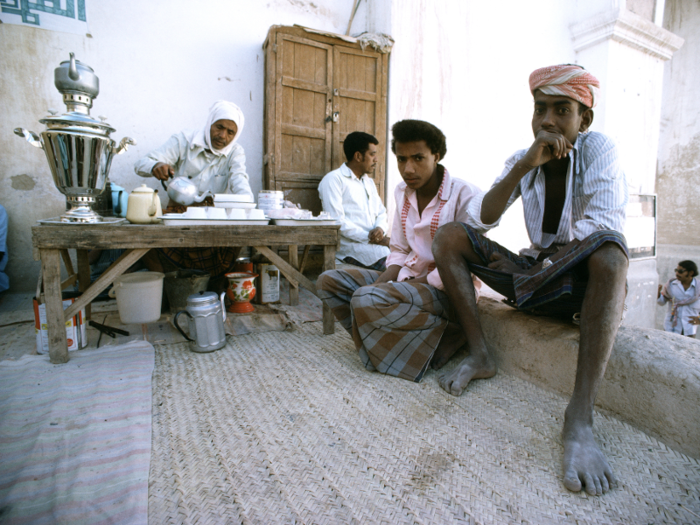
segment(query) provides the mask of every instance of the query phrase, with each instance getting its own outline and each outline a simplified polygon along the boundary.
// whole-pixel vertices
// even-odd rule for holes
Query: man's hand
[[[672,298],[668,292],[665,285],[659,284],[658,287],[657,300],[662,294],[666,299],[671,300]]]
[[[524,163],[531,169],[538,167],[554,159],[561,159],[567,157],[573,146],[563,135],[544,130],[540,130],[536,136],[535,140],[526,154],[520,161]]]
[[[159,180],[164,181],[174,176],[174,169],[173,167],[162,162],[158,162],[153,168],[152,171],[152,175]]]
[[[497,270],[503,272],[512,274],[515,273],[524,273],[524,270],[518,266],[504,255],[497,252],[491,254],[489,261],[491,261],[488,265],[489,268]]]
[[[690,316],[689,319],[689,323],[693,325],[700,325],[700,316]]]
[[[384,232],[381,226],[373,229],[369,232],[368,237],[370,244],[380,244],[384,237]]]

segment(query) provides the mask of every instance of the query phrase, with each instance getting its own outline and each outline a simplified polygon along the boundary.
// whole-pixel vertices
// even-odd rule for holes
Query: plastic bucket
[[[194,270],[181,269],[176,271],[165,274],[164,285],[164,289],[169,305],[170,313],[176,313],[187,308],[187,298],[193,294],[202,291],[206,291],[210,278],[210,274],[205,271],[193,269]]]
[[[122,324],[143,324],[155,322],[160,318],[163,287],[164,274],[157,272],[138,272],[120,276],[114,283],[113,287],[110,291],[110,296],[116,297],[119,314]]]

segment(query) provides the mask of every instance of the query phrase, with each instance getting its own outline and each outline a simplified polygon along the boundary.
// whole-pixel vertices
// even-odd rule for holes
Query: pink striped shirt
[[[421,216],[418,211],[417,198],[414,190],[407,187],[404,181],[398,184],[395,190],[396,211],[392,228],[390,252],[385,266],[398,265],[402,267],[396,280],[404,281],[412,277],[417,278],[427,275],[428,284],[443,290],[443,284],[436,269],[431,249],[433,239],[438,227],[451,222],[468,222],[467,206],[472,197],[480,193],[479,187],[460,179],[452,178],[445,168],[443,180],[437,194],[425,208]]]

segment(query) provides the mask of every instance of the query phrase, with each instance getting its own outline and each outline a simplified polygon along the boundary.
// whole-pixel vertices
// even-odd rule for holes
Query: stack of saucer
[[[218,208],[228,208],[251,209],[257,207],[251,196],[245,195],[221,194],[214,194],[214,205]]]

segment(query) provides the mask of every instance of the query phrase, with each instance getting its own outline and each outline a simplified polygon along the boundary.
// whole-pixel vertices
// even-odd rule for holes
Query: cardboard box
[[[87,346],[87,338],[85,322],[85,309],[83,308],[74,316],[66,322],[66,333],[68,350],[73,351]],[[33,298],[33,303],[35,319],[36,348],[38,354],[48,354],[49,350],[48,345],[49,341],[46,320],[46,308],[37,298]],[[64,310],[70,306],[76,299],[73,298],[62,301]]]

